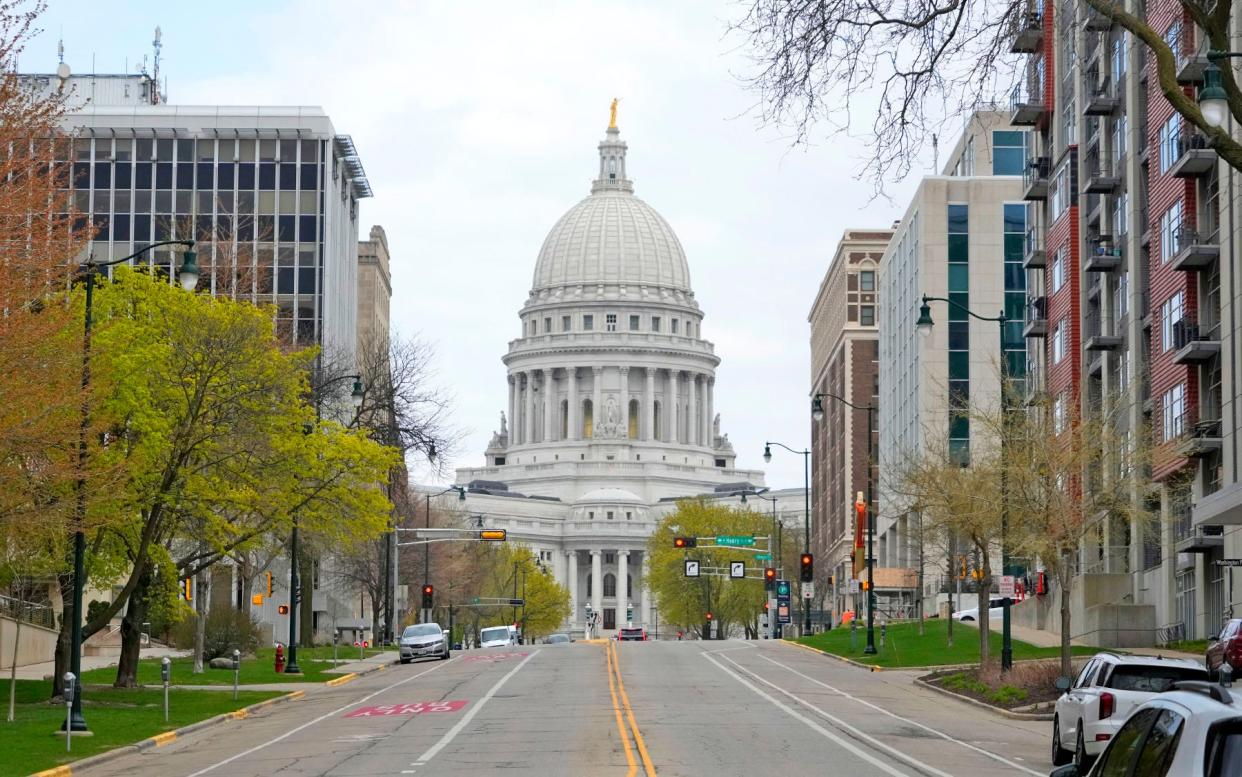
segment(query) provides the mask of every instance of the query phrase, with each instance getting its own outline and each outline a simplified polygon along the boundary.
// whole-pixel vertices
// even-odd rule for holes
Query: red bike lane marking
[[[433,713],[456,712],[463,708],[468,702],[464,700],[452,700],[368,706],[353,710],[342,717],[346,718],[394,716]]]

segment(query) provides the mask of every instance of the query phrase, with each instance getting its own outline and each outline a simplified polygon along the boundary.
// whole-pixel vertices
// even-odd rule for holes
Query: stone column
[[[593,439],[599,426],[599,419],[601,418],[602,406],[602,377],[603,367],[597,366],[593,368],[593,393],[592,424],[591,435]]]
[[[591,598],[593,611],[598,615],[598,622],[602,627],[602,603],[603,599],[602,590],[602,550],[591,550]],[[598,636],[598,628],[595,635]]]
[[[629,367],[624,366],[619,367],[620,383],[620,403],[621,435],[622,439],[628,439],[629,425],[629,379],[628,377]]]
[[[507,412],[508,416],[509,444],[513,445],[517,443],[518,439],[516,408],[515,376],[511,374],[507,376],[508,388],[508,401]]]
[[[566,376],[568,384],[568,405],[566,439],[571,440],[579,440],[581,428],[577,372],[576,367],[566,368]]]
[[[705,396],[705,406],[703,430],[704,438],[704,445],[709,447],[713,446],[715,442],[714,437],[714,384],[715,380],[714,376],[707,376],[705,380],[705,386],[704,390]]]
[[[642,554],[642,561],[640,565],[640,571],[642,574],[640,586],[642,626],[649,630],[652,628],[651,617],[651,595],[645,581],[647,573],[649,569],[648,554],[644,551]]]
[[[560,414],[555,412],[555,398],[553,388],[553,369],[543,369],[542,390],[544,394],[543,401],[544,423],[543,442],[550,442],[554,440],[554,418]]]
[[[579,594],[578,559],[578,552],[575,550],[566,551],[568,568],[567,575],[568,581],[567,586],[570,593],[571,601],[571,611],[570,622],[575,623],[579,622],[580,612]]]
[[[687,438],[686,442],[691,445],[699,445],[699,435],[698,431],[699,423],[697,373],[689,372],[688,377],[688,387]]]
[[[655,395],[655,369],[648,367],[646,371],[645,390],[642,428],[639,433],[642,440],[649,441],[653,440],[657,434],[654,425],[655,415],[654,411]]]
[[[531,443],[535,441],[535,433],[534,418],[535,414],[534,397],[534,371],[528,371],[524,373],[525,377],[525,388],[523,430],[523,443]]]
[[[675,444],[681,441],[679,430],[680,422],[678,390],[679,386],[680,371],[669,370],[669,398],[667,412],[669,433],[668,441]]]
[[[618,570],[617,579],[617,623],[626,622],[626,611],[630,603],[628,595],[629,555],[629,550],[619,550],[617,554],[617,566]]]

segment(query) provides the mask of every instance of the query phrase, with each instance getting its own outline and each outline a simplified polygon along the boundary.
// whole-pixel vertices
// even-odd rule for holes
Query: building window
[[[615,332],[617,328],[617,318],[616,314],[608,313],[610,314],[606,314],[606,331]]]
[[[1055,399],[1053,405],[1053,423],[1054,433],[1059,434],[1065,430],[1067,418],[1067,402],[1065,394],[1059,394]]]
[[[1162,398],[1162,411],[1163,441],[1168,442],[1177,438],[1183,433],[1185,425],[1185,384],[1181,383],[1175,386],[1164,394]]]
[[[616,575],[609,573],[604,575],[603,596],[606,598],[615,598],[616,594]],[[610,559],[607,563],[612,563]],[[612,554],[606,554],[610,556]]]
[[[544,317],[544,333],[552,333],[552,317]]]
[[[672,334],[679,334],[679,320],[674,317],[671,321],[671,328],[670,330]]]
[[[1171,168],[1178,158],[1178,139],[1181,129],[1181,114],[1174,112],[1158,130],[1158,141],[1160,165],[1160,173],[1165,173]]]
[[[1026,164],[1026,133],[1021,131],[1014,131],[1010,130],[1002,131],[997,130],[992,132],[993,144],[993,175],[1022,175]]]
[[[1113,233],[1114,237],[1120,237],[1128,234],[1128,193],[1124,193],[1114,198],[1113,217]]]
[[[656,332],[661,332],[661,319],[657,316],[653,316],[651,320],[651,331]]]
[[[870,305],[864,305],[860,307],[860,324],[864,326],[875,326],[875,307]]]
[[[1162,264],[1166,263],[1172,259],[1177,249],[1176,240],[1182,217],[1182,204],[1179,199],[1161,216],[1160,225],[1160,255]]]
[[[1066,253],[1064,248],[1058,250],[1053,261],[1052,276],[1052,294],[1058,293],[1065,284],[1067,275],[1066,270]]]
[[[626,516],[626,520],[632,520],[632,512],[628,510],[625,514]]]
[[[603,563],[608,564],[615,564],[616,562],[615,554],[611,552],[607,552],[603,554]]]
[[[612,511],[606,511],[606,519],[609,520],[613,520],[614,518],[614,512]]]
[[[864,292],[875,292],[875,271],[864,271],[859,273],[860,285],[860,290]]]
[[[1052,337],[1052,360],[1053,364],[1057,364],[1064,359],[1066,348],[1066,333],[1064,323],[1059,323],[1054,326]]]
[[[583,327],[584,331],[593,331],[593,315],[589,314],[583,314]]]
[[[629,315],[629,327],[630,331],[638,331],[640,327],[640,316],[636,315]]]
[[[571,331],[572,323],[572,317],[567,315],[562,317],[562,331],[567,332]]]
[[[1183,318],[1183,293],[1179,291],[1161,306],[1161,352],[1166,352],[1175,347],[1175,329],[1177,325]]]
[[[1128,118],[1124,113],[1115,119],[1113,123],[1113,156],[1114,160],[1119,162],[1124,156],[1126,152],[1128,143]]]
[[[593,511],[588,511],[588,518],[589,520],[593,520],[595,515]]]

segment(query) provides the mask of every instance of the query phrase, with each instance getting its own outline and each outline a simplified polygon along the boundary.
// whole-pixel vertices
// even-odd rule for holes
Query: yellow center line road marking
[[[620,669],[618,649],[615,645],[611,645],[613,652],[613,667],[617,678],[617,682],[633,735],[642,760],[645,772],[648,777],[655,777],[656,772],[651,760],[641,733],[635,719],[624,685]]]
[[[539,653],[541,649],[536,649],[515,667],[506,674],[482,697],[467,712],[438,742],[417,758],[417,762],[424,763],[431,760],[438,752],[449,744],[471,721],[491,698],[519,671]]]
[[[187,777],[198,777],[279,742],[309,727],[336,716],[349,709],[397,687],[458,661],[458,658],[438,663],[431,668],[393,683],[374,692],[300,725],[280,735],[247,750],[234,754],[228,758],[192,773]],[[300,698],[306,694],[302,691],[297,691],[289,698]]]
[[[637,772],[637,764],[634,758],[630,742],[622,715],[622,711],[618,698],[614,673],[613,652],[611,643],[605,643],[606,662],[610,693],[618,730],[623,743],[628,767],[627,777],[634,777]]]
[[[765,656],[759,655],[765,660],[819,686],[834,692],[845,698],[873,709],[895,719],[921,729],[935,736],[979,753],[1006,765],[1037,777],[1042,777],[1043,773],[1035,771],[975,745],[955,738],[937,729],[931,727],[920,722],[903,717],[873,703],[851,695],[817,679],[796,670],[780,662]]]

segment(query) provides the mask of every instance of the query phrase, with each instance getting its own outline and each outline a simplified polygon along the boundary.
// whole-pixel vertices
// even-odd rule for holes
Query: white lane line
[[[767,693],[737,673],[727,667],[712,655],[704,652],[702,656],[753,692],[790,716],[802,722],[810,728],[845,749],[851,752],[880,771],[893,777],[907,777],[905,772],[897,770],[889,764],[879,759],[850,742],[820,725],[812,719],[806,716]]]
[[[440,740],[416,759],[420,764],[428,762],[453,740],[471,721],[488,701],[504,686],[506,682],[535,657],[541,650],[536,649],[520,663],[506,674],[482,697],[468,711],[457,723],[442,736]]]
[[[704,650],[703,653],[709,653],[714,655],[724,653],[752,649],[758,649],[758,646],[749,642],[743,642],[738,646],[730,647],[717,650]]]
[[[246,756],[268,747],[289,737],[307,728],[339,714],[372,698],[443,667],[458,659],[449,659],[448,661],[438,662],[436,666],[394,683],[294,728],[268,741],[236,754],[226,759],[206,767],[187,776],[198,777]]]
[[[922,772],[932,774],[938,777],[951,777],[953,776],[894,748],[841,719],[816,706],[761,676],[752,670],[743,667],[731,658],[724,658],[739,671],[770,687],[833,723],[839,727],[848,731],[855,737],[868,743],[878,749],[885,751]]]
[[[979,753],[999,762],[1037,777],[1043,777],[1044,772],[1036,771],[976,745],[955,738],[951,735],[915,720],[904,717],[871,702],[861,699],[775,660],[761,654],[760,658],[859,704],[869,707],[890,717],[921,729],[943,739]]]

